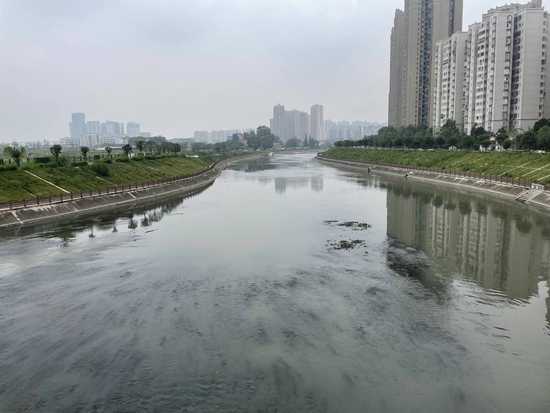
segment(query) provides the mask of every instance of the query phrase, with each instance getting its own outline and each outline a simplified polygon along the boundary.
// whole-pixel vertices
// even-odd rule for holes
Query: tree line
[[[139,140],[135,142],[135,147],[138,151],[140,155],[146,153],[153,155],[160,155],[168,153],[179,153],[182,149],[180,145],[175,143],[169,142],[165,140],[158,144],[155,140],[148,141]],[[14,144],[14,145],[4,147],[4,154],[11,158],[13,160],[17,167],[20,167],[21,161],[26,156],[26,148],[18,146]],[[63,148],[60,144],[56,144],[50,147],[50,152],[55,160],[55,165],[60,166],[65,166],[69,162],[62,157]],[[129,157],[134,148],[131,144],[125,144],[121,148],[126,157]],[[80,151],[85,161],[88,160],[88,155],[90,148],[86,146],[81,146]],[[104,149],[109,157],[112,155],[113,148],[109,147],[105,147]]]
[[[535,123],[534,128],[517,135],[514,139],[510,137],[504,128],[499,129],[496,133],[489,132],[480,126],[473,127],[469,134],[460,133],[455,121],[448,120],[442,128],[436,133],[425,125],[401,127],[400,128],[388,127],[381,128],[376,135],[367,136],[359,140],[347,140],[335,142],[335,147],[370,147],[416,149],[447,149],[453,147],[468,150],[483,148],[487,149],[493,144],[500,144],[505,151],[511,148],[522,150],[545,150],[550,149],[550,119],[541,119]]]

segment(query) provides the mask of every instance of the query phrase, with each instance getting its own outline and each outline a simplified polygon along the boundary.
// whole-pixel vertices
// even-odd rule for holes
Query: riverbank
[[[70,219],[78,216],[87,215],[116,208],[127,207],[133,208],[139,204],[153,200],[167,198],[176,195],[191,195],[202,190],[213,183],[227,165],[241,160],[257,158],[259,155],[254,154],[222,160],[208,167],[201,171],[185,177],[154,181],[135,185],[130,185],[124,190],[124,186],[116,192],[105,193],[100,191],[85,193],[81,192],[78,196],[72,195],[72,199],[67,196],[59,198],[42,205],[20,205],[16,208],[6,208],[0,212],[0,229],[17,226],[41,223],[50,220]]]
[[[16,202],[64,194],[86,192],[95,190],[119,187],[126,185],[174,177],[199,171],[211,164],[215,160],[180,156],[152,157],[136,156],[130,160],[126,157],[120,157],[112,159],[103,159],[90,162],[75,162],[71,165],[58,167],[36,164],[31,165],[23,164],[19,170],[0,172],[0,204],[8,202]]]
[[[324,153],[320,153],[315,159],[330,164],[339,165],[366,170],[370,169],[374,173],[384,173],[402,176],[407,175],[407,179],[418,180],[440,184],[471,191],[482,192],[521,202],[547,210],[550,210],[550,191],[546,191],[536,186],[522,186],[520,183],[525,181],[519,181],[515,184],[486,179],[483,175],[474,177],[463,174],[459,174],[445,173],[441,171],[437,172],[432,172],[428,170],[412,170],[412,168],[404,166],[380,165],[373,162],[359,161],[352,161],[333,158],[328,156]]]
[[[550,155],[525,152],[501,152],[437,151],[394,150],[353,148],[333,148],[323,153],[327,157],[349,161],[366,162],[377,164],[387,164],[418,169],[451,171],[455,174],[474,175],[481,175],[504,181],[520,180],[543,185],[550,184]]]

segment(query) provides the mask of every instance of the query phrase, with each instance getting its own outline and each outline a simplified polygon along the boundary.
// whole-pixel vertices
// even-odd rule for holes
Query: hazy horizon
[[[268,125],[274,104],[284,104],[286,108],[308,111],[313,104],[324,104],[325,119],[354,121],[387,122],[387,108],[389,73],[389,39],[395,8],[403,8],[403,0],[390,0],[381,5],[374,1],[344,0],[263,1],[237,0],[232,2],[216,1],[118,1],[22,0],[16,1],[0,0],[0,42],[4,57],[1,65],[0,88],[5,96],[1,103],[0,142],[56,140],[68,135],[71,112],[84,112],[87,120],[138,121],[142,130],[172,138],[192,137],[194,131],[244,128]],[[493,0],[465,0],[463,30],[489,8],[506,3]]]

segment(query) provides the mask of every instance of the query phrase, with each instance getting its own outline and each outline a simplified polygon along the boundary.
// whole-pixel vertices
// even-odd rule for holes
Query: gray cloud
[[[282,103],[291,108],[306,110],[314,103],[324,103],[326,118],[386,121],[389,56],[389,37],[395,8],[402,7],[402,0],[389,0],[381,4],[372,0],[232,0],[79,1],[71,0],[0,0],[0,47],[2,51],[0,66],[0,141],[49,139],[54,140],[67,135],[71,111],[84,111],[89,120],[139,121],[144,129],[170,137],[188,137],[194,130],[251,127],[268,123],[273,104]],[[481,13],[493,5],[493,0],[466,0],[464,26],[481,17]]]

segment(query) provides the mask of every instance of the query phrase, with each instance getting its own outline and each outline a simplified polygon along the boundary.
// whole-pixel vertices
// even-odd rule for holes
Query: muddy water
[[[233,166],[200,195],[70,223],[4,233],[0,241],[0,412],[96,411],[273,412],[547,412],[550,405],[550,301],[548,297],[550,264],[550,217],[513,203],[389,177],[322,165],[306,154],[257,160]]]

